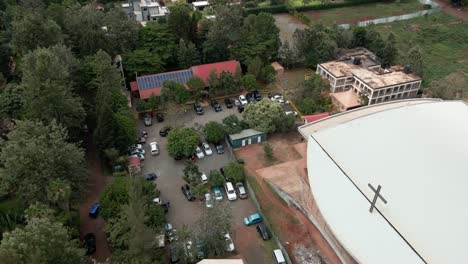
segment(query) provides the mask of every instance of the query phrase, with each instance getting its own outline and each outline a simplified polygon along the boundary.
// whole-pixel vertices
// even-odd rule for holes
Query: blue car
[[[253,214],[245,218],[244,219],[244,224],[248,226],[256,224],[262,222],[262,218],[261,218],[260,214],[256,213],[257,214]]]
[[[215,199],[216,201],[220,201],[224,199],[223,198],[221,190],[219,187],[215,187],[213,188]]]
[[[95,218],[97,217],[99,212],[100,206],[100,204],[98,203],[94,203],[90,208],[89,212],[89,216]]]

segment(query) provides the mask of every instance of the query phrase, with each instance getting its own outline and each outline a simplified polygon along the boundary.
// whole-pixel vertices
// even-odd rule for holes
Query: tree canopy
[[[231,162],[224,168],[224,172],[226,176],[226,178],[234,183],[241,182],[245,179],[245,177],[243,165],[237,162]]]
[[[280,122],[284,119],[285,115],[284,111],[280,104],[270,101],[272,100],[264,99],[259,102],[252,104],[247,105],[243,114],[244,120],[248,123],[250,127],[256,130],[269,133],[277,131]]]
[[[211,143],[217,143],[221,142],[224,138],[226,133],[223,125],[219,123],[214,121],[211,121],[206,124],[204,128],[204,132],[206,137],[206,140]]]
[[[189,157],[195,152],[196,147],[200,141],[199,137],[197,133],[194,129],[190,128],[175,128],[169,133],[168,138],[168,151],[171,156],[176,158]]]

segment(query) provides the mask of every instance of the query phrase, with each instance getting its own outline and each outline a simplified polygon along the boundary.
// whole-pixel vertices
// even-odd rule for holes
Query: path
[[[461,19],[465,21],[468,21],[468,11],[466,11],[462,8],[454,7],[449,3],[441,0],[433,0],[436,2],[440,5],[442,6],[442,11],[448,14],[448,15],[456,17]]]
[[[107,242],[105,231],[105,222],[100,216],[96,219],[91,218],[88,216],[89,208],[95,202],[99,201],[101,195],[104,191],[108,181],[107,177],[103,174],[99,157],[96,147],[92,141],[92,133],[88,132],[85,140],[86,150],[86,155],[88,174],[88,186],[84,201],[80,206],[80,236],[82,239],[86,233],[94,233],[96,237],[96,252],[93,256],[97,261],[102,262],[111,256],[110,248]]]

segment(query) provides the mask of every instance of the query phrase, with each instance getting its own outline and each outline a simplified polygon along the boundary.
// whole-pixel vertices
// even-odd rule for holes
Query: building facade
[[[138,1],[131,1],[122,4],[122,8],[127,15],[137,21],[142,23],[142,25],[149,21],[154,21],[169,14],[169,9],[166,7],[160,5],[158,1],[154,0],[142,0]]]
[[[411,98],[415,97],[421,85],[422,79],[400,66],[393,66],[388,69],[382,68],[373,54],[365,49],[356,49],[346,54],[337,60],[323,63],[317,65],[316,73],[329,82],[332,95],[335,105],[339,105],[339,110],[348,110],[359,105],[368,105],[390,101]],[[349,96],[350,89],[357,96]],[[342,103],[339,98],[346,98]],[[347,92],[349,94],[339,94]]]

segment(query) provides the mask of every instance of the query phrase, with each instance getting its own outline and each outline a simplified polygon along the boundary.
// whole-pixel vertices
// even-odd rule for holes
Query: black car
[[[218,143],[218,144],[215,145],[216,152],[219,154],[223,154],[224,153],[224,149],[222,145]]]
[[[181,189],[183,193],[189,202],[190,201],[194,201],[195,199],[195,198],[192,193],[191,195],[190,186],[188,184],[184,184],[181,188]]]
[[[215,100],[213,100],[212,102],[211,100],[211,105],[214,109],[216,112],[222,111],[221,105]]]
[[[254,97],[256,101],[261,101],[262,99],[262,95],[256,90],[255,90],[252,92]]]
[[[249,103],[257,102],[256,101],[254,94],[249,92],[249,93],[246,94],[246,98],[248,102]]]
[[[84,236],[84,245],[86,252],[85,254],[87,255],[91,255],[95,253],[96,249],[96,239],[94,234],[93,233],[89,233]]]
[[[244,106],[238,106],[238,112],[241,113],[244,111]]]
[[[197,240],[196,243],[196,251],[197,259],[201,260],[205,258],[206,256],[206,247],[204,241],[200,240]]]
[[[163,122],[164,120],[164,118],[163,113],[157,113],[156,116],[157,121],[159,122]]]
[[[197,115],[203,115],[204,113],[203,107],[201,105],[198,101],[194,103],[194,109]]]
[[[160,131],[160,133],[159,131],[160,136],[165,137],[167,136],[172,128],[170,127],[163,127]]]
[[[157,179],[157,177],[156,173],[152,173],[154,172],[150,173],[144,175],[144,179],[148,181],[152,181]]]
[[[233,107],[233,103],[231,99],[230,98],[226,98],[224,101],[225,104],[227,108],[231,108]]]
[[[266,226],[263,222],[259,223],[256,228],[257,230],[257,231],[263,240],[269,240],[270,238],[270,236],[268,230]]]
[[[143,137],[138,137],[136,141],[136,144],[145,144],[146,143],[146,139],[143,135]]]

